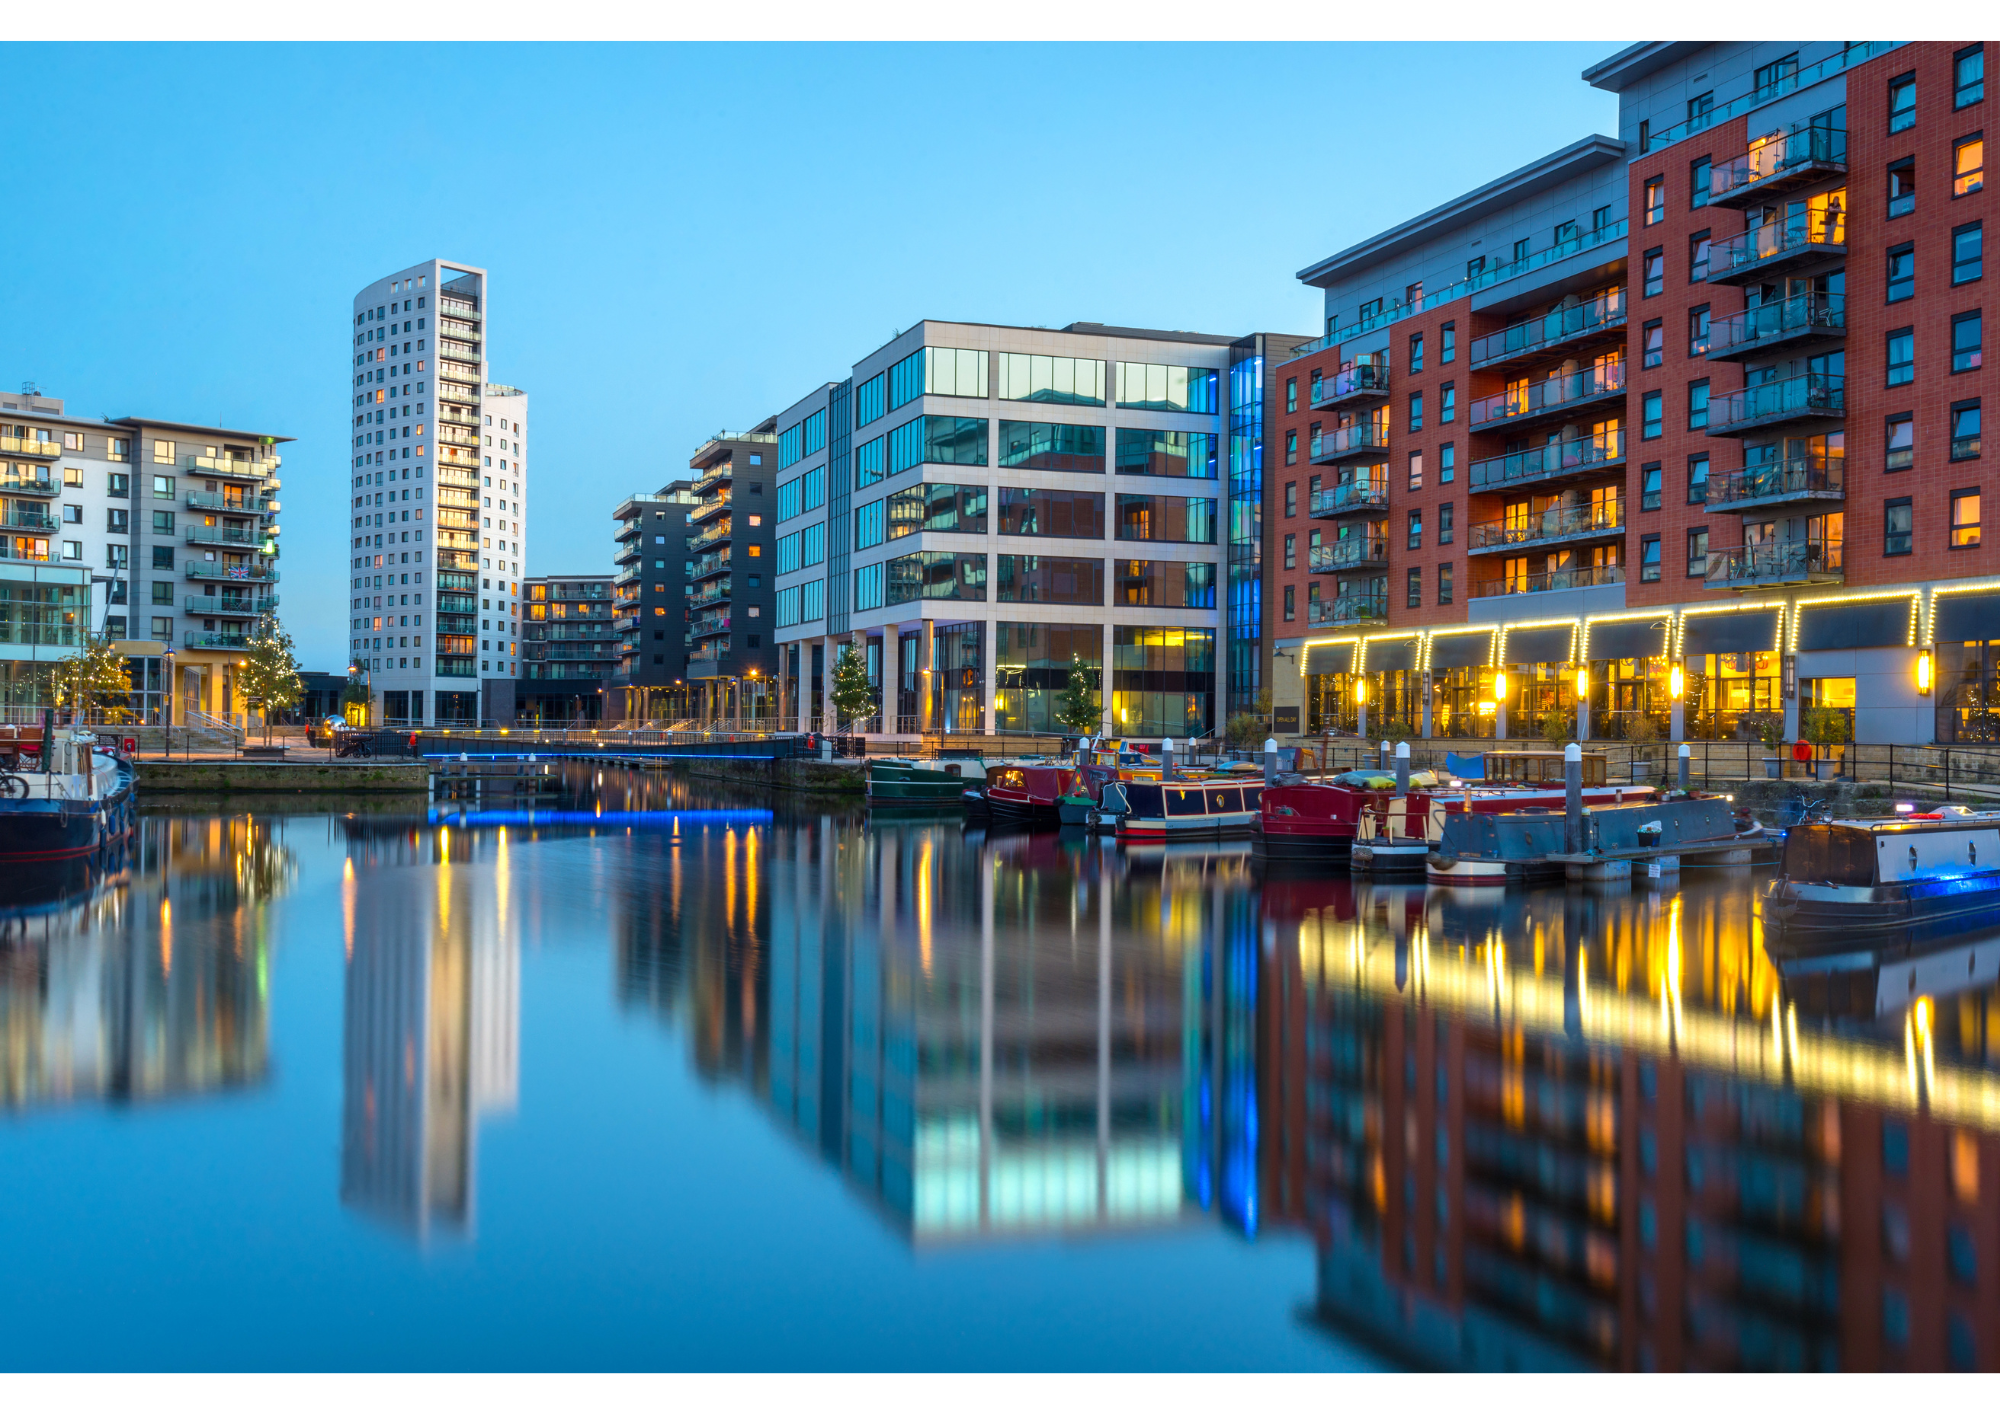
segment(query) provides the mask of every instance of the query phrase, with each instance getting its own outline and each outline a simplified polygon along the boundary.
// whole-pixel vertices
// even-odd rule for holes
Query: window
[[[1886,472],[1897,472],[1907,470],[1913,465],[1914,443],[1913,413],[1903,412],[1888,416],[1885,420]]]
[[[170,535],[174,533],[174,524],[175,512],[156,510],[152,514],[152,528],[155,533]]]
[[[1888,96],[1889,130],[1891,134],[1909,129],[1914,125],[1916,101],[1916,76],[1912,73],[1903,75],[1889,82]]]
[[[854,509],[854,548],[858,550],[872,547],[883,543],[886,535],[885,502],[878,500],[858,506]]]
[[[1643,536],[1641,543],[1640,578],[1642,582],[1658,582],[1661,577],[1661,542],[1659,534]]]
[[[1116,538],[1123,540],[1144,540],[1204,544],[1215,544],[1217,500],[1210,498],[1118,494]]]
[[[1641,509],[1647,511],[1659,510],[1661,506],[1662,464],[1657,462],[1644,464],[1641,469]]]
[[[1285,585],[1283,593],[1283,617],[1286,622],[1294,621],[1296,616],[1296,606],[1295,585]]]
[[[1914,344],[1913,327],[1906,327],[1889,332],[1886,343],[1887,386],[1896,386],[1912,382],[1914,375]]]
[[[1702,304],[1689,312],[1688,351],[1690,357],[1700,357],[1707,353],[1711,345],[1711,306]]]
[[[1440,424],[1449,424],[1455,422],[1456,400],[1454,382],[1445,382],[1440,389]]]
[[[1954,374],[1979,369],[1982,365],[1982,312],[1975,311],[1954,316],[1952,327],[1952,357],[1951,370]]]
[[[1950,548],[1976,548],[1979,544],[1980,497],[1977,489],[1952,492],[1950,496]]]
[[[1710,380],[1702,379],[1690,383],[1688,393],[1688,429],[1699,430],[1708,427],[1710,402]]]
[[[130,498],[130,475],[125,473],[112,472],[107,474],[107,494],[113,497]]]
[[[167,440],[156,440],[153,444],[152,460],[156,464],[173,465],[176,459],[174,442]]]
[[[1573,220],[1568,220],[1558,224],[1554,229],[1552,240],[1553,246],[1560,247],[1577,242],[1580,236],[1578,224]]]
[[[1440,485],[1452,483],[1455,479],[1455,443],[1445,442],[1439,448],[1439,472],[1438,481]]]
[[[1706,527],[1690,529],[1687,533],[1687,559],[1686,576],[1692,578],[1704,578],[1707,571],[1708,543],[1708,531]]]
[[[1424,476],[1423,455],[1420,451],[1409,454],[1408,464],[1408,490],[1419,491],[1423,488]]]
[[[1454,502],[1446,501],[1440,504],[1438,509],[1437,542],[1440,546],[1452,544],[1454,540]]]
[[[902,359],[888,371],[888,409],[892,412],[923,394],[976,398],[988,397],[986,351],[925,347]]]
[[[857,447],[853,452],[854,486],[858,489],[875,483],[883,479],[886,469],[886,438],[878,437]]]
[[[1643,187],[1643,224],[1649,226],[1664,220],[1665,210],[1664,176],[1655,176],[1645,180]]]
[[[1379,297],[1373,300],[1362,302],[1358,307],[1358,319],[1364,322],[1379,317],[1383,311],[1383,299]]]
[[[1646,322],[1642,327],[1642,368],[1659,367],[1663,363],[1664,343],[1663,321],[1657,319]]]
[[[1952,236],[1952,283],[1956,285],[1980,279],[1983,274],[1983,223],[1975,222],[1954,229]]]
[[[778,440],[779,471],[786,470],[800,459],[802,440],[802,424],[796,424],[792,427],[781,431]]]
[[[1285,391],[1285,411],[1290,414],[1297,411],[1297,378],[1293,377],[1286,380]]]
[[[999,362],[998,395],[1001,399],[1103,407],[1105,399],[1105,365],[1104,361],[1001,352],[997,357]]]
[[[1003,421],[999,423],[999,465],[1005,468],[1100,473],[1105,469],[1105,428],[1061,423]],[[1121,429],[1119,450],[1123,453],[1125,432]]]
[[[1953,404],[1950,410],[1951,428],[1950,459],[1954,461],[1974,459],[1980,456],[1980,435],[1981,407],[1978,398]]]
[[[1414,550],[1422,548],[1422,509],[1412,509],[1407,514],[1407,548]]]
[[[1799,69],[1799,55],[1795,52],[1760,67],[1755,70],[1754,83],[1757,98],[1775,96],[1789,80],[1795,78]]]
[[[1953,198],[1971,194],[1983,189],[1983,136],[1975,135],[1953,144]]]
[[[917,417],[891,430],[888,436],[889,475],[893,476],[924,463],[956,465],[987,465],[987,424],[985,419],[930,415]]]
[[[1209,414],[1217,411],[1218,372],[1214,369],[1120,362],[1117,366],[1118,406],[1141,410]]]
[[[886,414],[886,388],[887,376],[885,372],[877,374],[857,387],[854,394],[854,422],[857,429],[863,427]]]
[[[1422,372],[1424,367],[1424,336],[1420,333],[1412,333],[1408,340],[1408,362],[1409,372],[1413,374]]]
[[[1453,565],[1449,563],[1442,563],[1437,568],[1437,603],[1442,606],[1447,606],[1453,603],[1454,580]]]
[[[1287,533],[1284,538],[1284,550],[1283,567],[1287,570],[1296,570],[1296,533]]]
[[[1047,603],[1099,606],[1104,605],[1104,562],[1100,559],[1077,559],[1043,556],[1002,554],[998,556],[996,600],[1000,602]]]
[[[1423,281],[1417,281],[1405,287],[1404,305],[1411,307],[1415,307],[1421,304],[1423,297]]]
[[[1103,539],[1104,495],[1095,492],[1004,487],[1000,488],[998,533],[1002,535],[1039,536]]]
[[[174,569],[174,548],[170,545],[155,545],[151,548],[153,568],[170,570]],[[172,590],[170,584],[167,589]],[[170,598],[166,602],[172,602]]]
[[[153,479],[153,498],[158,499],[164,499],[171,500],[175,498],[175,478],[170,476],[161,476],[155,475]]]
[[[1643,394],[1642,405],[1642,439],[1656,438],[1662,435],[1663,421],[1663,394],[1657,390]]]
[[[1664,281],[1664,257],[1663,248],[1656,247],[1644,253],[1643,258],[1643,297],[1657,296],[1662,292]]]
[[[169,605],[173,603],[175,585],[169,581],[156,581],[151,584],[152,603],[156,605]]]
[[[1442,325],[1440,333],[1440,364],[1452,364],[1455,360],[1456,339],[1455,334],[1455,321],[1448,321]]]
[[[1905,158],[1890,165],[1887,170],[1888,218],[1893,219],[1911,214],[1914,210],[1915,200],[1915,166],[1913,158]]]
[[[1285,438],[1285,465],[1296,465],[1298,449],[1298,432],[1294,429],[1286,431]]]
[[[1408,404],[1408,430],[1413,433],[1420,431],[1423,426],[1423,393],[1417,392],[1409,395]]]
[[[1294,481],[1285,483],[1284,502],[1284,513],[1288,518],[1297,515],[1297,483]]]
[[[1485,266],[1485,256],[1474,256],[1467,261],[1466,276],[1467,281],[1475,279],[1483,273]]]
[[[1712,180],[1712,165],[1710,157],[1705,156],[1690,163],[1691,209],[1700,209],[1708,204]]]
[[[886,562],[886,603],[893,605],[924,599],[964,600],[982,602],[986,600],[986,556],[981,552],[921,551]],[[812,621],[822,616],[818,613],[808,613],[803,621]]]
[[[1422,572],[1420,567],[1410,567],[1406,573],[1406,606],[1410,608],[1419,608],[1422,604]]]
[[[1117,432],[1117,474],[1125,475],[1189,477],[1212,480],[1217,476],[1217,436],[1212,433],[1189,433],[1147,429],[1120,428]]]
[[[1910,554],[1910,497],[1899,496],[1894,500],[1882,501],[1882,557],[1887,558],[1896,554]]]
[[[1913,244],[1905,243],[1890,249],[1887,255],[1887,302],[1893,303],[1913,297],[1915,269]]]
[[[1705,504],[1710,468],[1710,456],[1704,453],[1689,457],[1687,472],[1687,504]]]
[[[1711,233],[1707,229],[1690,236],[1689,247],[1689,283],[1698,283],[1706,280],[1709,272],[1711,248]]]
[[[1527,238],[1520,238],[1513,243],[1511,261],[1515,264],[1519,264],[1529,259],[1531,252],[1531,241]]]
[[[1976,46],[1958,52],[1954,57],[1954,109],[1966,107],[1983,99],[1983,48]]]

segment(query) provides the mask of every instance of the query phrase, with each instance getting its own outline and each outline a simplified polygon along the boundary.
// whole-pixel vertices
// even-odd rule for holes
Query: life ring
[[[1813,758],[1813,747],[1805,741],[1800,741],[1795,743],[1792,749],[1792,756],[1795,761],[1801,763],[1810,762]]]

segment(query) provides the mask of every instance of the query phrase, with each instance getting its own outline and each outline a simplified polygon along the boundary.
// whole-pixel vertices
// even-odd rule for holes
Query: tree
[[[108,639],[88,636],[76,653],[47,667],[42,681],[53,706],[70,710],[73,719],[94,717],[120,723],[132,717],[129,704],[131,687],[129,660],[115,650]]]
[[[247,699],[261,706],[264,719],[266,742],[270,740],[271,715],[296,704],[304,696],[291,638],[275,620],[267,615],[260,623],[249,642],[247,654],[238,667],[237,684]]]
[[[837,713],[850,724],[873,715],[876,702],[876,689],[869,680],[864,660],[860,652],[850,643],[842,648],[836,659],[831,697]]]
[[[372,705],[372,694],[365,679],[351,675],[341,694],[342,713],[349,721],[364,725]]]
[[[1102,717],[1097,670],[1085,666],[1078,655],[1073,655],[1064,687],[1057,696],[1054,714],[1057,724],[1071,734],[1079,736],[1095,735],[1101,727]]]

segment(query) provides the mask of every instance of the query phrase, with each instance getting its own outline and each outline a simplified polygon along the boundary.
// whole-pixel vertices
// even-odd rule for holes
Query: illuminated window
[[[1953,549],[1978,547],[1980,540],[1980,496],[1977,490],[1953,491],[1950,498],[1951,516],[1950,544]]]

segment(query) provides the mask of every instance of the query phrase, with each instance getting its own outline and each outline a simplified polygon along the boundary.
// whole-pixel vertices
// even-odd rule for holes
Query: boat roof
[[[1893,833],[1930,829],[1976,826],[2000,826],[2000,811],[1974,811],[1964,806],[1944,805],[1931,812],[1901,813],[1888,817],[1836,818],[1820,821],[1805,821],[1801,825],[1824,824],[1868,831],[1872,833],[1888,832]]]

